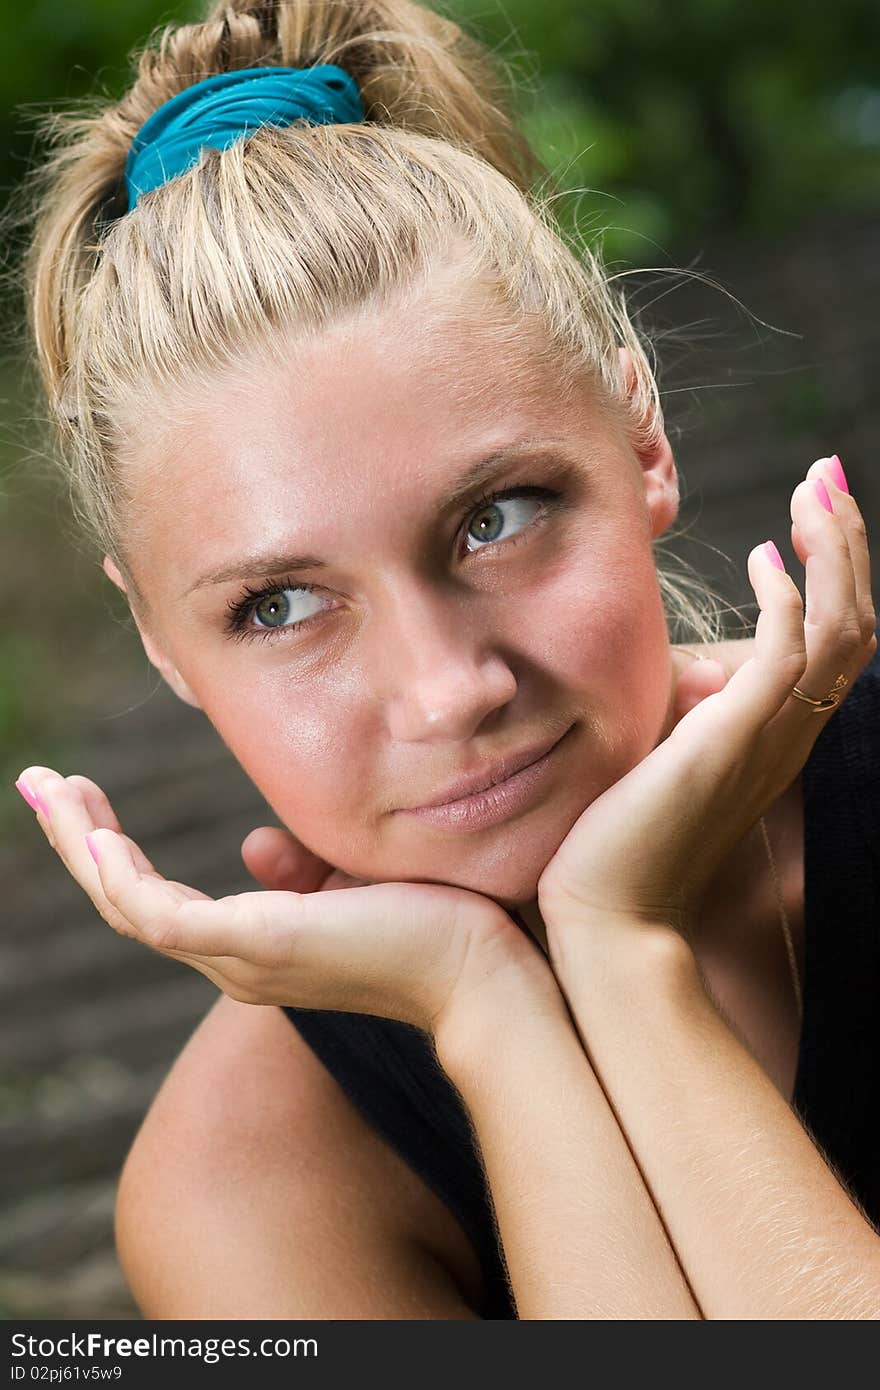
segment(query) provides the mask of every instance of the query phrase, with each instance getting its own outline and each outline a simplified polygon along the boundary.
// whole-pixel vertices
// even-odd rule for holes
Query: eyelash
[[[228,615],[225,622],[226,631],[236,640],[271,639],[283,633],[298,635],[313,622],[322,618],[325,613],[317,613],[292,625],[277,627],[257,627],[248,623],[249,617],[262,600],[289,588],[302,592],[314,592],[318,586],[300,581],[292,576],[273,581],[255,589],[245,586],[242,597],[227,604]],[[493,492],[477,498],[470,509],[466,518],[497,501],[520,497],[530,497],[551,504],[559,499],[559,493],[550,489],[533,485],[522,485]],[[547,515],[547,506],[515,536],[506,541],[492,542],[479,548],[483,550],[496,546],[513,546]]]

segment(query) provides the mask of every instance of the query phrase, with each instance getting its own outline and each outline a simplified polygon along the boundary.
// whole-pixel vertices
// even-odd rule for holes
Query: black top
[[[793,1104],[802,1123],[874,1225],[880,1227],[880,948],[880,648],[837,710],[826,722],[803,768],[805,977],[803,983],[803,1019]],[[503,1252],[474,1130],[460,1095],[438,1063],[431,1036],[409,1024],[370,1015],[289,1007],[283,1010],[368,1122],[447,1204],[471,1239],[481,1262],[486,1288],[480,1314],[483,1319],[515,1319],[517,1315],[504,1265]]]

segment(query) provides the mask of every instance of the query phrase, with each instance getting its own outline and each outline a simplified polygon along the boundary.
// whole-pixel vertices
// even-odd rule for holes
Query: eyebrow
[[[448,514],[466,500],[467,496],[494,475],[500,467],[525,455],[537,455],[558,449],[565,441],[561,439],[543,437],[518,439],[477,460],[462,473],[436,510],[438,515]],[[262,575],[269,576],[299,571],[326,568],[328,562],[317,557],[276,552],[247,554],[231,564],[207,572],[181,594],[181,599],[200,588]]]

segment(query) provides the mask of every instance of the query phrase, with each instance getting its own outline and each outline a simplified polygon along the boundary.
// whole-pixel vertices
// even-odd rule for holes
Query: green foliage
[[[127,82],[127,54],[131,48],[143,42],[154,27],[170,21],[196,17],[202,5],[193,2],[161,6],[154,0],[127,0],[123,6],[112,0],[81,0],[73,5],[64,0],[34,0],[29,6],[6,2],[3,6],[4,62],[0,67],[0,108],[8,112],[16,103],[53,103],[64,98],[101,90],[119,95]]]
[[[875,0],[844,0],[832,7],[805,0],[710,0],[675,6],[655,0],[540,0],[456,0],[447,7],[509,60],[517,72],[527,127],[552,170],[563,173],[565,186],[592,191],[572,200],[584,228],[615,224],[603,241],[607,251],[652,264],[655,240],[665,247],[732,231],[745,237],[773,234],[796,222],[813,203],[840,207],[876,203],[880,194],[880,9]]]
[[[195,19],[204,6],[196,0],[184,0],[182,4],[161,6],[154,0],[75,0],[33,0],[29,5],[0,0],[0,24],[3,36],[3,61],[0,65],[0,181],[8,191],[39,152],[35,139],[35,120],[43,113],[64,105],[71,99],[94,95],[120,97],[130,80],[129,52],[144,43],[153,29],[166,22]]]

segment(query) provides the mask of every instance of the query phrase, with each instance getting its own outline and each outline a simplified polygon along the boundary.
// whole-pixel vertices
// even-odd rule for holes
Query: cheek
[[[596,773],[615,781],[653,749],[667,714],[670,686],[670,666],[668,630],[651,547],[624,541],[615,546],[591,547],[586,562],[569,566],[556,579],[551,608],[556,620],[547,630],[552,649],[546,654],[561,687],[569,689],[575,709],[580,706],[586,726],[593,731],[593,753],[605,767],[594,766]]]
[[[255,682],[250,671],[247,680],[230,678],[227,671],[223,679],[211,683],[211,700],[202,700],[203,710],[239,764],[284,824],[307,843],[323,839],[332,825],[353,819],[352,786],[358,780],[357,759],[365,743],[356,708],[334,704],[324,690],[321,700],[294,689],[290,677],[263,678]]]
[[[651,685],[657,666],[665,665],[668,641],[666,623],[652,552],[644,546],[612,544],[607,538],[602,544],[591,541],[583,546],[584,559],[561,568],[540,596],[541,623],[558,675],[587,691],[622,682]]]

